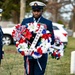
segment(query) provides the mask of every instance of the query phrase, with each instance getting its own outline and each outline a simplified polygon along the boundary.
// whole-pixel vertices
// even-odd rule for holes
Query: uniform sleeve
[[[0,27],[0,37],[1,45],[4,45],[2,44],[3,32],[1,26]]]
[[[52,36],[51,35],[52,40],[51,45],[53,45],[55,41],[55,39],[54,35],[52,22],[50,22],[48,28],[48,29],[50,32]]]
[[[24,18],[21,24],[21,25],[25,25],[25,20]]]
[[[0,61],[2,58],[2,53],[3,55],[2,49],[3,45],[2,40],[3,36],[3,32],[1,26],[0,27]]]
[[[0,27],[0,34],[2,38],[3,36],[3,32],[1,26]]]

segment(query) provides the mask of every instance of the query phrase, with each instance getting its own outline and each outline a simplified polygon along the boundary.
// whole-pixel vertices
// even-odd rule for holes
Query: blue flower
[[[46,34],[46,30],[44,29],[42,32],[42,34]]]
[[[39,56],[40,54],[38,52],[34,52],[35,55]]]

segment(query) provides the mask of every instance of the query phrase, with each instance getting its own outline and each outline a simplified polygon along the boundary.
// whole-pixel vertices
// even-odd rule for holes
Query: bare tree
[[[71,20],[72,24],[71,22],[72,26],[72,29],[74,33],[73,37],[74,36],[75,38],[75,0],[48,0],[47,9],[51,14],[52,12],[53,21],[56,22],[57,22],[58,18],[60,15],[59,14],[71,12],[72,14]],[[59,10],[60,8],[65,6],[66,5],[67,5],[70,4],[73,6],[73,10],[71,11],[66,11],[68,10],[61,12]]]
[[[67,0],[48,0],[47,8],[47,12],[48,10],[51,14],[52,13],[54,23],[55,22],[57,22],[60,16],[59,14],[61,14],[59,10],[62,8],[60,7],[63,7],[71,2],[70,0],[66,1]],[[64,13],[64,12],[63,11],[63,13]]]

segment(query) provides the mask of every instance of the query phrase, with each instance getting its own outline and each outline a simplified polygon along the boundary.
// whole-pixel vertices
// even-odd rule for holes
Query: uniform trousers
[[[33,59],[30,59],[27,57],[24,58],[24,62],[25,60],[24,65],[26,72],[27,75],[44,75],[46,67],[48,56],[48,54],[43,54],[41,58],[35,59],[31,58]]]

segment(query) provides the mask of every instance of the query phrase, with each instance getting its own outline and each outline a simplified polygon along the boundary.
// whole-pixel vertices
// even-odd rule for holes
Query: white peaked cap
[[[32,2],[28,5],[33,6],[35,5],[35,3],[39,6],[45,6],[47,5],[42,2],[38,1],[34,1]]]

